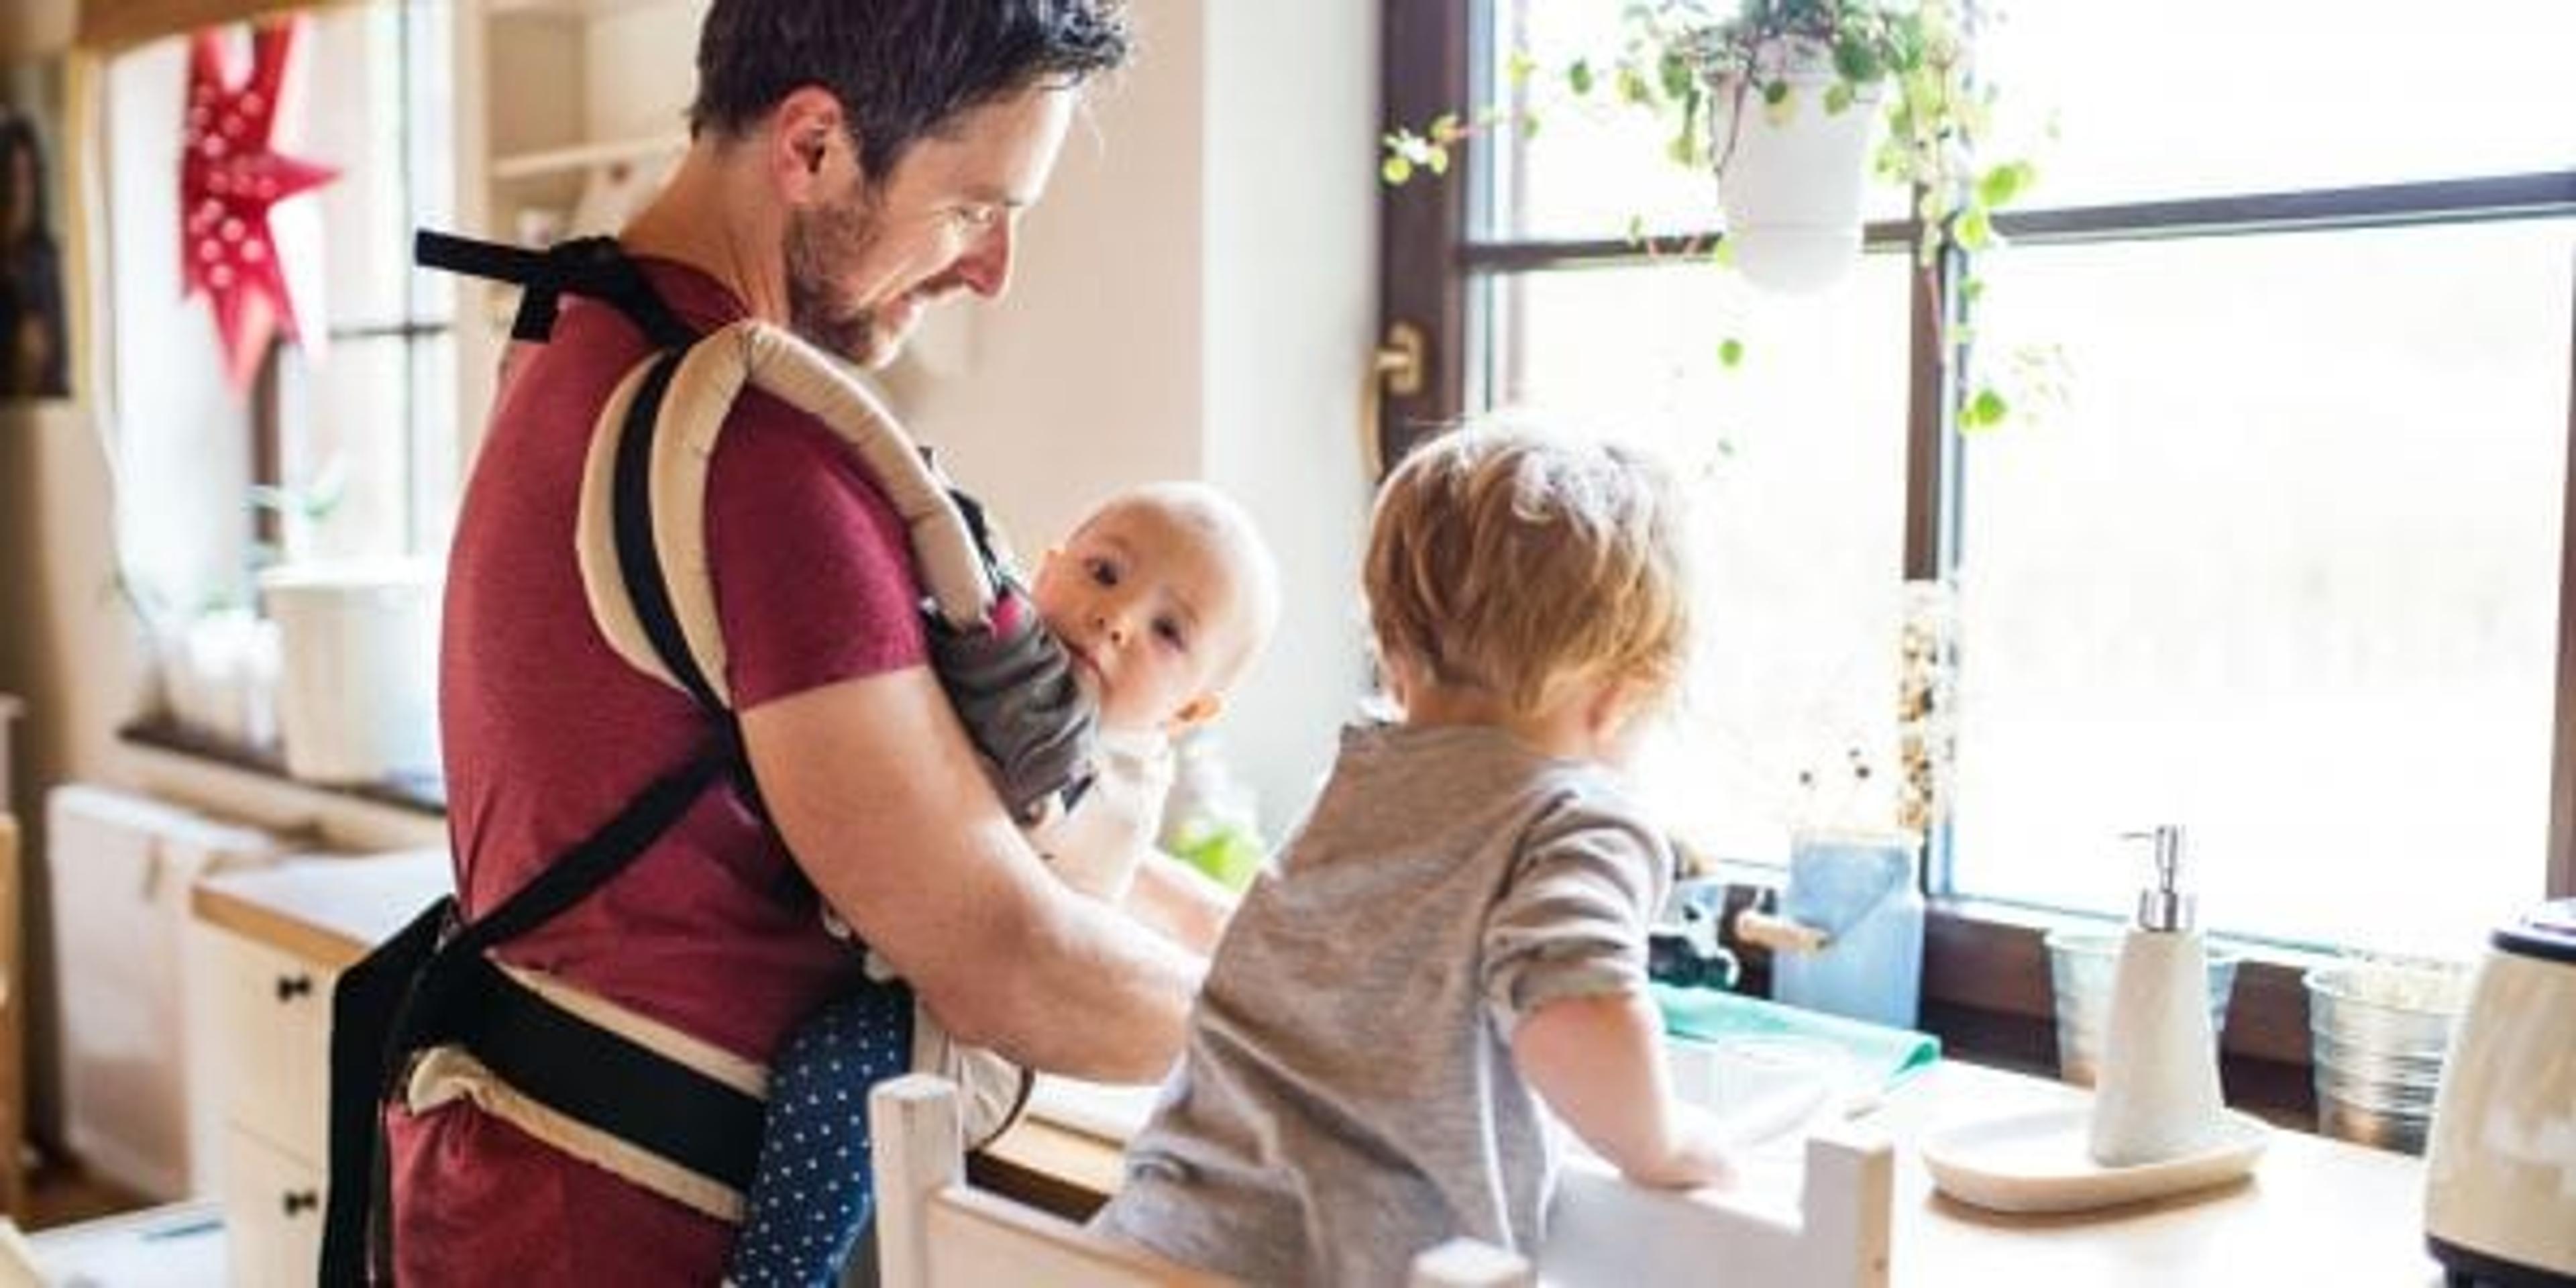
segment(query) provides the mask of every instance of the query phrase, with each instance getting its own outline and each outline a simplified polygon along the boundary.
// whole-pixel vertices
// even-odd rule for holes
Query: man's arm
[[[1115,910],[1077,894],[1050,875],[999,804],[936,679],[924,666],[829,685],[759,705],[740,718],[747,751],[769,811],[796,860],[829,903],[875,951],[890,961],[952,1034],[1032,1067],[1100,1080],[1142,1082],[1162,1077],[1180,1051],[1186,1014],[1204,965],[1154,935],[1137,933]]]

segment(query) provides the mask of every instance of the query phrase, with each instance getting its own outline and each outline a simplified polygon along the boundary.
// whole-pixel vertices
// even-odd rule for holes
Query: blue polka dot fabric
[[[807,1288],[834,1284],[874,1213],[866,1097],[875,1082],[907,1072],[910,1062],[912,1003],[908,989],[870,984],[818,1011],[795,1030],[772,1064],[769,1101],[755,1177],[732,1255],[731,1281],[747,1288]]]

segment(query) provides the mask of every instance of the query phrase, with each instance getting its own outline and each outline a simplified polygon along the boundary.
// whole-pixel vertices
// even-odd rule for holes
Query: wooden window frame
[[[1386,188],[1382,194],[1381,329],[1387,335],[1401,321],[1423,337],[1419,390],[1406,395],[1380,392],[1380,472],[1465,412],[1473,371],[1471,295],[1482,279],[1561,268],[1645,263],[1649,254],[1630,241],[1477,241],[1467,235],[1478,149],[1457,148],[1445,179]],[[2485,178],[2000,213],[1996,230],[2016,245],[2044,245],[2514,219],[2576,212],[2576,169]],[[2053,1006],[2044,936],[2062,919],[2000,903],[1931,894],[1923,970],[1923,1023],[1959,1053],[2044,1072],[2054,1068]],[[1960,529],[1960,455],[1952,423],[1951,378],[1939,346],[1941,313],[1961,306],[1951,286],[1961,265],[1954,259],[1913,274],[1903,577],[1928,579],[1955,565]],[[2294,1120],[2314,1111],[2303,965],[2294,955],[2256,952],[2239,969],[2224,1041],[2230,1097]],[[1474,0],[1388,0],[1384,7],[1384,130],[1413,127],[1476,100]],[[2576,897],[2576,610],[2576,520],[2576,293],[2571,293],[2570,399],[2546,887],[2548,898]],[[1911,253],[1917,230],[1909,221],[1868,226],[1863,253]],[[1947,847],[1937,838],[1923,878],[1928,891],[1946,887]],[[1757,981],[1768,975],[1762,949],[1739,945]],[[1714,244],[1713,229],[1655,239]]]

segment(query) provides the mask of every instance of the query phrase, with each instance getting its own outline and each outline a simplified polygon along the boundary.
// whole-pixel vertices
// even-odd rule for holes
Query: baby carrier
[[[559,981],[492,960],[489,950],[543,924],[622,872],[718,780],[730,776],[758,803],[732,709],[705,542],[704,501],[717,435],[745,386],[757,387],[812,415],[851,448],[905,524],[929,619],[932,662],[1014,814],[1026,820],[1080,784],[1092,722],[1063,652],[1007,578],[976,504],[947,486],[872,394],[835,361],[779,327],[744,319],[701,336],[678,319],[612,239],[582,239],[540,253],[422,232],[415,253],[423,265],[522,285],[513,340],[548,339],[563,293],[586,295],[618,308],[656,348],[617,384],[595,423],[585,463],[575,546],[593,622],[629,666],[688,694],[720,733],[713,747],[648,786],[605,824],[482,917],[465,922],[453,896],[439,901],[341,977],[333,998],[329,1194],[320,1278],[327,1284],[361,1283],[390,1263],[391,1211],[381,1113],[390,1101],[421,1110],[461,1096],[548,1143],[718,1219],[737,1220],[760,1147],[764,1071],[723,1050]],[[993,1058],[973,1059],[927,1024],[914,1041],[914,1066],[944,1068],[983,1103],[978,1140],[997,1135],[1025,1102],[1027,1075]]]

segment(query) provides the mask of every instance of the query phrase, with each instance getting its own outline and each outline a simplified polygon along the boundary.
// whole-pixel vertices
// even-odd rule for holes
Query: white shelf
[[[593,169],[622,162],[640,161],[675,155],[688,147],[688,139],[683,133],[597,142],[493,158],[488,174],[495,182],[519,181]]]

